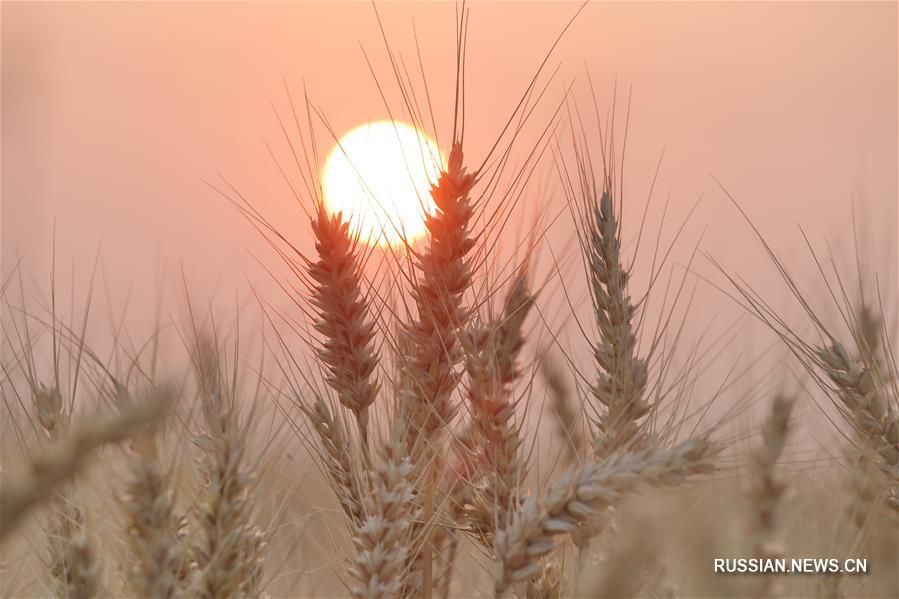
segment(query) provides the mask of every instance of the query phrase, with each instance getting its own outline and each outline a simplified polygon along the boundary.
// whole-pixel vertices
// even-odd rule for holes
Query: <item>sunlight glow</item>
[[[445,165],[445,158],[434,141],[415,127],[401,122],[380,121],[360,126],[343,135],[329,155],[322,171],[322,184],[325,206],[333,214],[341,211],[349,222],[352,231],[368,244],[391,245],[402,245],[404,239],[409,243],[425,234],[424,213],[433,213],[435,208],[430,195],[431,185],[436,182],[440,172]]]

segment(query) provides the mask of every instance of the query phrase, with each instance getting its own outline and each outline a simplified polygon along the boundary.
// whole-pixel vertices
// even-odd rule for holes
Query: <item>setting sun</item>
[[[361,239],[371,244],[395,245],[421,237],[425,232],[424,214],[433,212],[434,206],[429,192],[432,183],[436,181],[445,160],[435,141],[415,127],[401,122],[379,121],[360,126],[343,135],[326,160],[322,174],[322,183],[325,206],[332,213],[342,212]]]

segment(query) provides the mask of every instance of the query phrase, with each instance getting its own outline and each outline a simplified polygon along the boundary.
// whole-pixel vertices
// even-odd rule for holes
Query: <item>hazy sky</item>
[[[266,276],[252,254],[269,256],[255,231],[202,180],[225,176],[304,249],[310,249],[306,223],[280,177],[263,140],[271,140],[276,156],[289,156],[270,101],[283,113],[289,104],[284,79],[296,99],[306,90],[338,133],[387,115],[362,51],[363,47],[395,107],[398,96],[373,8],[369,3],[2,3],[2,255],[4,276],[19,253],[34,276],[46,278],[55,218],[58,262],[85,280],[98,247],[114,298],[132,284],[139,299],[153,293],[161,270],[176,281],[181,264],[197,290],[247,293],[248,281],[265,287]],[[589,71],[603,111],[611,104],[617,79],[619,108],[632,90],[625,182],[627,223],[635,223],[645,204],[654,168],[665,150],[655,196],[658,208],[670,196],[667,226],[670,235],[700,196],[703,200],[673,261],[683,263],[702,233],[701,248],[728,268],[780,296],[784,295],[751,232],[712,180],[719,179],[784,255],[810,272],[798,223],[820,249],[829,240],[838,253],[851,247],[851,200],[856,198],[866,244],[895,287],[897,205],[897,5],[893,3],[671,3],[589,4],[551,57],[548,69],[560,68],[517,148],[519,158],[529,151],[567,86],[573,83],[572,99],[589,114],[592,103],[586,76]],[[494,140],[545,53],[578,6],[571,3],[470,3],[466,120],[466,154],[477,163]],[[444,148],[451,124],[454,75],[454,3],[380,3],[379,8],[391,47],[416,72],[414,22]],[[526,216],[545,203],[561,202],[557,175],[548,160],[519,204]],[[545,241],[554,250],[571,245],[572,219],[563,211]],[[695,268],[712,277],[708,261]]]

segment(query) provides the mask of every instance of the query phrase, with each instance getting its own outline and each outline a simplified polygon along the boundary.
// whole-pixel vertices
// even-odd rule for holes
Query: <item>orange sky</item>
[[[201,181],[224,175],[308,250],[307,228],[268,155],[263,138],[270,139],[283,157],[286,152],[269,100],[285,111],[284,77],[297,98],[304,85],[337,132],[387,116],[359,46],[364,46],[395,104],[397,97],[372,6],[366,3],[2,3],[2,256],[4,277],[20,252],[30,272],[45,280],[55,217],[58,261],[85,280],[98,246],[114,298],[122,299],[129,284],[139,297],[152,295],[161,269],[175,281],[181,264],[199,292],[247,293],[248,282],[271,286],[251,254],[265,254],[265,247],[238,214]],[[683,264],[703,230],[702,248],[732,270],[783,298],[771,267],[743,222],[712,181],[720,180],[792,263],[809,268],[797,222],[821,248],[828,239],[839,252],[851,246],[850,199],[859,198],[866,241],[895,291],[897,202],[897,5],[893,3],[728,3],[590,4],[568,32],[549,64],[561,67],[520,146],[520,156],[530,148],[565,86],[573,81],[573,99],[586,109],[591,102],[584,72],[590,74],[606,107],[616,78],[620,90],[633,89],[626,176],[627,206],[633,223],[644,205],[654,167],[665,148],[657,192],[658,206],[670,194],[669,229],[674,229],[700,195],[704,198],[673,261]],[[577,5],[569,3],[471,3],[466,135],[468,156],[477,161],[491,144],[540,60]],[[454,52],[453,3],[382,3],[379,8],[392,47],[415,67],[413,20],[418,33],[444,147],[451,122]],[[526,217],[544,202],[560,202],[556,175],[547,161],[533,189],[520,200]],[[563,248],[572,236],[572,220],[564,213],[546,235],[549,247]],[[721,295],[707,294],[716,311],[731,309]],[[715,272],[705,261],[696,268],[709,277]]]

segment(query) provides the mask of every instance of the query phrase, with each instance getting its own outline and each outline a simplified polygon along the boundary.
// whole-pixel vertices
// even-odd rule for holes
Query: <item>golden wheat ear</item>
[[[603,461],[594,460],[570,472],[548,487],[543,494],[529,496],[514,515],[509,526],[497,533],[495,543],[497,566],[495,581],[495,593],[497,597],[503,596],[513,584],[525,582],[539,576],[543,568],[540,559],[554,551],[558,536],[571,533],[602,510],[618,504],[623,497],[643,487],[677,485],[693,476],[713,472],[718,448],[706,438],[693,438],[668,449],[646,447],[629,451],[622,449]]]
[[[316,353],[327,373],[326,382],[336,392],[339,402],[355,415],[364,457],[369,453],[369,408],[377,397],[379,385],[374,371],[380,359],[373,342],[375,330],[368,299],[362,288],[362,276],[358,246],[359,240],[350,235],[348,223],[344,221],[341,214],[328,215],[323,205],[319,203],[312,225],[318,259],[307,267],[311,282],[310,300],[317,313],[314,327],[322,336]]]
[[[416,272],[409,291],[417,312],[411,323],[404,323],[399,337],[410,352],[400,364],[400,378],[404,381],[397,402],[407,451],[417,471],[425,473],[423,499],[423,527],[429,535],[437,516],[434,509],[435,480],[439,474],[433,466],[444,444],[445,433],[459,408],[453,396],[460,380],[459,365],[463,358],[459,335],[469,321],[470,311],[464,304],[464,296],[473,281],[469,254],[476,243],[470,229],[473,212],[471,193],[477,177],[465,169],[461,143],[455,142],[451,151],[447,167],[430,192],[437,210],[425,218],[429,242],[419,253],[410,247]],[[424,543],[420,554],[414,557],[410,581],[421,575],[423,594],[429,598],[433,591],[432,563],[433,543],[429,537]]]

